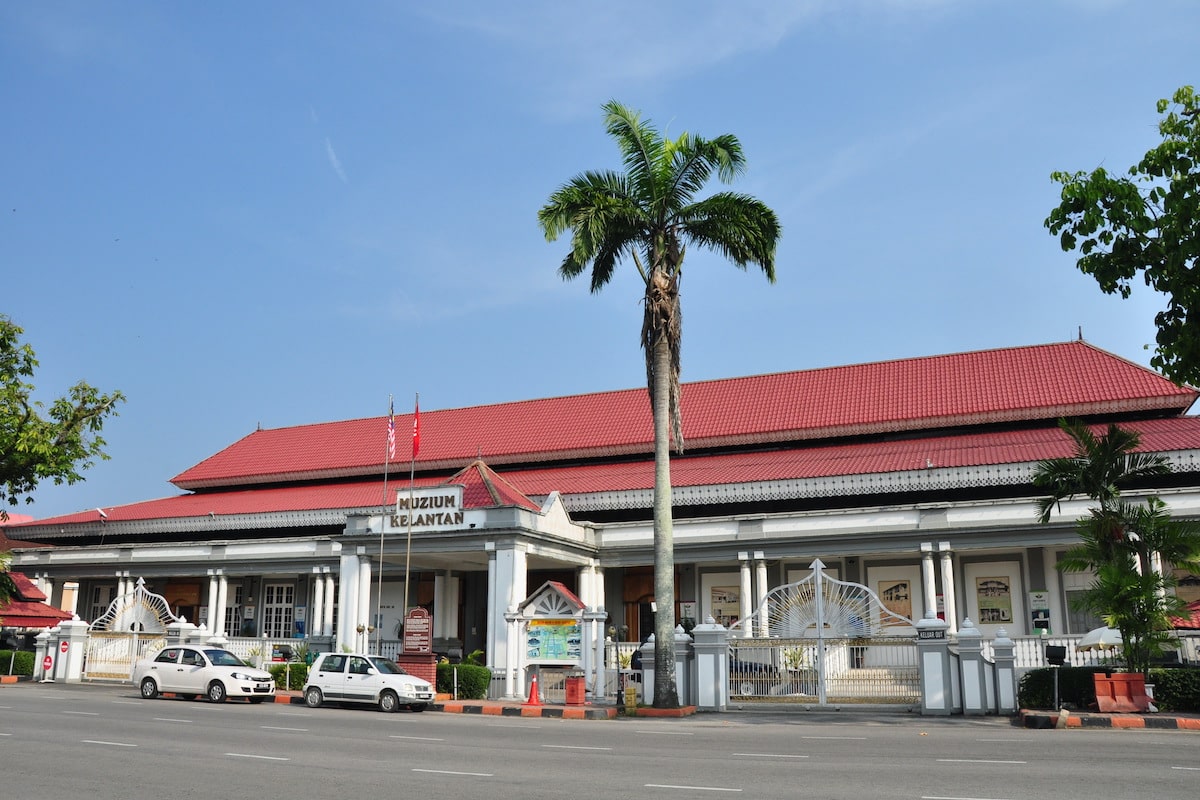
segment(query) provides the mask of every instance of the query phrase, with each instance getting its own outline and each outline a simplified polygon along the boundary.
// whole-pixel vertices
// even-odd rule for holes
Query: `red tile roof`
[[[686,384],[682,391],[685,445],[691,449],[740,446],[996,423],[1131,412],[1184,413],[1198,397],[1195,389],[1179,387],[1150,370],[1079,341],[1065,343],[974,352]],[[478,457],[495,466],[652,453],[653,438],[647,391],[637,389],[435,411],[422,411],[421,469],[446,469]],[[381,417],[256,431],[172,479],[183,490],[300,480],[328,480],[381,473],[387,417]],[[398,430],[411,430],[411,417],[400,416],[396,423]],[[406,455],[399,451],[396,463],[404,464]]]
[[[9,572],[15,588],[14,598],[8,603],[0,606],[0,625],[13,628],[37,628],[52,627],[62,621],[73,618],[71,614],[43,603],[48,598],[24,574],[17,572]]]
[[[818,444],[808,446],[681,457],[672,460],[672,484],[677,488],[892,473],[936,468],[965,468],[1027,463],[1073,454],[1072,441],[1056,426],[1049,424],[1038,428],[952,435],[942,434],[882,441]],[[205,492],[106,508],[106,523],[227,516],[329,510],[377,510],[382,504],[382,480]],[[606,492],[646,490],[653,488],[654,466],[651,456],[629,462],[515,468],[500,475],[476,461],[450,479],[417,476],[416,487],[462,483],[465,508],[510,505],[539,509],[534,500],[557,490],[565,496]],[[1140,433],[1140,451],[1165,453],[1200,450],[1200,417],[1179,417],[1121,422],[1122,427]],[[31,528],[101,522],[95,509],[31,523]],[[390,503],[407,484],[406,480],[389,484]]]

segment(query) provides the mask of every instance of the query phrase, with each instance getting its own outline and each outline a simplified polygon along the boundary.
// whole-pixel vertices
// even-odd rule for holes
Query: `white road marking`
[[[644,788],[654,788],[675,789],[693,791],[735,792],[742,792],[743,790],[739,788],[716,787],[704,786],[678,785],[650,784],[646,784]]]
[[[936,796],[922,796],[920,800],[1000,800],[995,798],[964,797]]]
[[[635,733],[651,734],[656,735],[668,735],[691,736],[695,733],[687,732],[660,730],[654,730],[646,729],[644,730],[635,730]]]
[[[869,737],[861,736],[828,736],[806,735],[799,737],[803,739],[822,740],[865,740]]]
[[[139,706],[144,704],[139,701],[111,701],[117,705],[130,705]]]
[[[997,760],[975,759],[937,759],[938,762],[953,763],[977,763],[1000,764],[1027,764],[1027,761],[1019,760]]]
[[[808,758],[811,757],[807,755],[785,754],[760,753],[732,753],[733,756],[753,757],[776,758]]]
[[[271,726],[265,726],[259,726],[266,730],[289,731],[294,732],[307,732],[309,729],[291,727]]]
[[[163,718],[155,717],[151,719],[154,721],[159,721],[175,723],[186,723],[191,724],[192,720],[185,719],[171,718]]]
[[[444,770],[426,769],[415,768],[411,771],[416,772],[451,775],[469,776],[488,777],[493,777],[494,773],[484,773],[464,772]]]
[[[1170,768],[1177,770],[1192,771],[1200,771],[1200,767],[1188,767],[1174,766]]]
[[[584,746],[562,745],[553,745],[545,744],[541,746],[545,748],[558,749],[585,750],[590,750],[609,751],[614,748],[603,746]]]
[[[11,736],[14,734],[10,733],[0,733],[0,736]]]
[[[82,743],[87,743],[112,746],[125,747],[137,747],[137,744],[116,742],[97,740],[82,740]]]
[[[64,711],[60,713],[75,715],[99,716],[99,712],[72,711]]]
[[[259,755],[238,753],[225,753],[224,755],[232,757],[264,760],[285,761],[290,761],[290,758]]]
[[[389,735],[389,738],[406,740],[429,741],[446,741],[442,738],[430,737],[407,736],[398,735]]]

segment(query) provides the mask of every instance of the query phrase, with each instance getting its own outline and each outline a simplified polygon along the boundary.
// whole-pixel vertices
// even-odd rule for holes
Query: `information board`
[[[431,615],[429,611],[421,607],[409,609],[405,616],[403,632],[403,653],[408,654],[428,654],[432,652],[432,634]]]
[[[569,617],[561,619],[535,619],[529,621],[526,635],[527,659],[532,662],[549,663],[576,663],[582,658],[582,642],[580,621]]]

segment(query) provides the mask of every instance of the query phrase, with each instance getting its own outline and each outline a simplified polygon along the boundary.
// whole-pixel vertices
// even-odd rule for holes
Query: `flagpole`
[[[410,492],[407,519],[406,552],[404,579],[404,587],[403,612],[405,620],[407,616],[409,593],[409,580],[411,553],[411,535],[413,512],[414,482],[415,476],[415,460],[419,446],[419,392],[415,396],[412,444],[412,455],[410,463]]]
[[[384,563],[385,531],[387,526],[388,508],[387,498],[388,476],[390,460],[394,455],[395,436],[394,425],[394,402],[393,395],[389,394],[389,410],[387,443],[385,449],[382,499],[383,513],[380,526],[380,539],[379,566],[377,584],[376,623],[376,652],[381,655],[382,617],[382,598]]]

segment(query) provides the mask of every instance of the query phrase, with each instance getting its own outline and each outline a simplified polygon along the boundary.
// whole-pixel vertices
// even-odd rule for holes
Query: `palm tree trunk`
[[[653,374],[655,454],[655,476],[653,510],[655,623],[654,627],[655,645],[653,706],[657,708],[679,708],[675,669],[674,629],[675,625],[675,589],[672,506],[670,468],[670,406],[671,350],[666,331],[660,328],[656,333],[653,344],[654,370]]]

